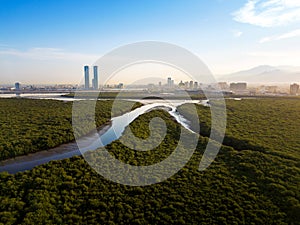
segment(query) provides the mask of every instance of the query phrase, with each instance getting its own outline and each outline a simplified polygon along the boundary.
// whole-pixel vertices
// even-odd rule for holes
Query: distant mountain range
[[[235,73],[229,74],[222,76],[219,77],[218,81],[237,82],[261,83],[285,83],[300,82],[300,67],[286,66],[280,66],[276,67],[267,65],[261,65],[248,70],[240,71]]]

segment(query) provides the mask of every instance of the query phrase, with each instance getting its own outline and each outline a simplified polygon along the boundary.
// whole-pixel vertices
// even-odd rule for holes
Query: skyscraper
[[[98,66],[94,66],[93,68],[94,76],[93,83],[93,87],[94,89],[98,89],[99,84],[98,83]]]
[[[195,82],[191,81],[189,83],[189,88],[192,89],[194,88],[194,83]]]
[[[84,85],[85,89],[89,89],[90,85],[89,87],[89,66],[84,66],[84,70],[85,82],[85,87]]]
[[[170,87],[172,86],[172,81],[171,77],[168,77],[167,80],[167,86]]]
[[[15,84],[15,90],[18,91],[20,90],[20,84],[21,83],[17,82]]]
[[[194,89],[198,89],[198,82],[196,80],[194,83]]]

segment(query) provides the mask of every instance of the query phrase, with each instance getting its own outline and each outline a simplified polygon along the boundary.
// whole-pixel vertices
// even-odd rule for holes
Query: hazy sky
[[[0,84],[14,83],[16,81],[23,83],[79,83],[83,75],[83,65],[92,64],[105,53],[119,46],[137,41],[154,40],[167,42],[184,47],[198,55],[208,66],[214,74],[222,74],[250,68],[262,64],[300,66],[300,0],[294,0],[150,0],[96,1],[36,0],[0,0]]]

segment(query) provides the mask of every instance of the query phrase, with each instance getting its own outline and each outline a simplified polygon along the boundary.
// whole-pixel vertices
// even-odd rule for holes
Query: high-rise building
[[[89,81],[89,66],[84,66],[84,72],[85,82],[85,86],[84,84],[85,89],[89,89],[90,86]]]
[[[290,94],[292,95],[296,95],[299,91],[299,85],[295,83],[293,84],[291,84],[290,87]]]
[[[189,88],[192,89],[193,89],[193,81],[190,81],[189,84]]]
[[[196,80],[194,83],[194,89],[198,89],[198,82]]]
[[[94,89],[98,89],[99,86],[98,81],[98,66],[94,66],[93,69],[94,76],[93,83],[93,87]]]
[[[172,81],[171,77],[168,77],[167,80],[167,86],[170,87],[172,86]]]
[[[189,82],[187,81],[183,84],[185,84],[185,89],[188,89],[189,85]]]
[[[20,84],[21,83],[17,82],[15,84],[15,90],[18,91],[20,90]]]

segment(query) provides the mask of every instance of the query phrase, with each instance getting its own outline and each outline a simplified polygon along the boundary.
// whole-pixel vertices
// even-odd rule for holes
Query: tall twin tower
[[[99,86],[98,81],[98,66],[93,66],[94,79],[93,77],[92,82],[92,89],[98,89]],[[85,86],[84,84],[85,89],[90,89],[89,72],[89,66],[84,66],[84,70],[85,82]]]

